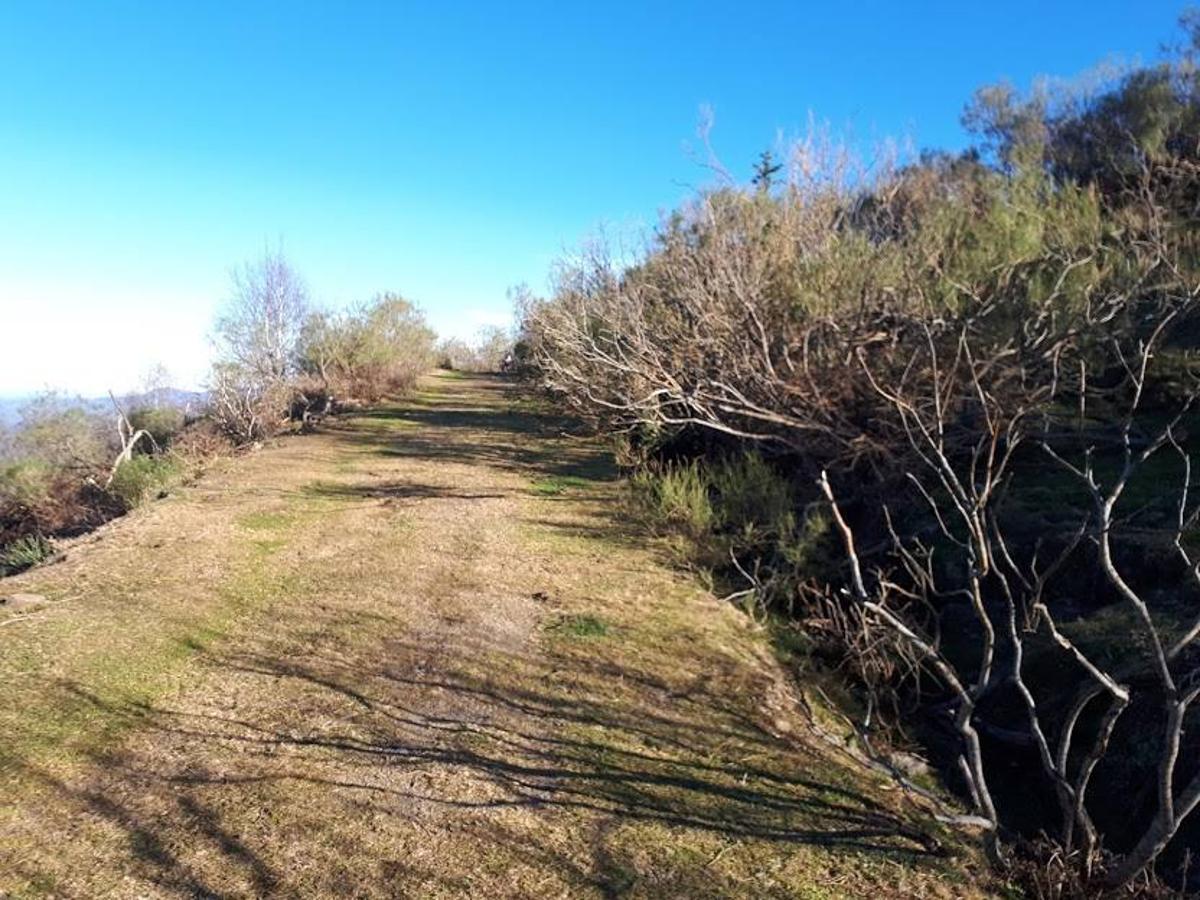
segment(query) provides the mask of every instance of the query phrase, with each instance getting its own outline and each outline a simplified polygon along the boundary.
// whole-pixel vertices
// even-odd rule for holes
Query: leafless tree
[[[209,386],[212,412],[219,426],[234,440],[245,443],[260,439],[270,433],[286,415],[290,398],[287,381],[297,370],[296,352],[308,306],[307,288],[281,252],[267,250],[260,259],[232,272],[232,293],[215,326],[217,355]]]
[[[1175,416],[1135,446],[1139,407],[1147,381],[1147,369],[1171,322],[1194,306],[1195,292],[1166,307],[1152,332],[1128,354],[1113,342],[1127,377],[1119,392],[1130,397],[1120,429],[1121,466],[1107,483],[1097,475],[1095,445],[1084,446],[1080,463],[1070,460],[1045,427],[1035,427],[1034,405],[1006,409],[986,387],[984,368],[971,355],[965,333],[957,357],[939,364],[933,339],[922,362],[934,383],[916,391],[904,381],[890,387],[876,382],[877,391],[894,405],[922,467],[908,474],[962,569],[949,585],[934,562],[934,549],[917,537],[903,538],[892,528],[889,508],[882,509],[894,540],[893,563],[865,573],[855,546],[854,531],[843,515],[827,474],[820,485],[831,505],[851,567],[854,594],[879,627],[890,629],[910,644],[953,697],[954,723],[961,739],[960,767],[978,813],[991,823],[993,836],[1000,825],[980,744],[979,700],[1002,689],[1012,690],[1026,711],[1026,728],[1019,736],[1034,747],[1060,806],[1059,842],[1068,853],[1078,852],[1089,867],[1101,846],[1087,803],[1087,790],[1097,766],[1107,754],[1117,721],[1132,703],[1162,704],[1163,734],[1156,746],[1157,807],[1132,849],[1110,861],[1104,878],[1113,885],[1124,884],[1154,861],[1200,801],[1200,771],[1192,771],[1183,785],[1178,783],[1179,757],[1189,708],[1200,694],[1200,668],[1187,652],[1200,636],[1200,618],[1182,628],[1157,622],[1145,594],[1117,561],[1112,548],[1124,525],[1116,507],[1134,472],[1161,451],[1178,453],[1183,471],[1171,541],[1189,575],[1194,596],[1200,596],[1200,567],[1183,540],[1200,511],[1189,503],[1192,463],[1176,437],[1180,422],[1197,394],[1194,384]],[[1030,439],[1082,484],[1093,507],[1047,559],[1041,556],[1047,540],[1022,559],[1009,548],[1001,506],[1014,454]],[[1146,653],[1107,667],[1071,639],[1057,620],[1050,589],[1056,574],[1085,540],[1093,546],[1106,580],[1141,631]],[[972,679],[967,680],[941,646],[940,637],[925,634],[910,614],[958,594],[966,598],[980,629]],[[1047,686],[1031,684],[1025,662],[1027,648],[1048,638],[1071,666],[1071,676],[1052,688],[1075,695],[1062,712],[1057,703],[1037,703],[1035,691],[1045,696]],[[974,444],[965,455],[948,445],[952,419],[958,414],[944,399],[971,395],[954,391],[956,381],[968,386],[984,423]],[[1076,397],[1084,405],[1090,398],[1082,361]],[[1086,714],[1093,720],[1088,730],[1079,726]],[[1057,386],[1050,380],[1040,390],[1053,391]]]
[[[232,293],[216,324],[216,339],[221,362],[237,366],[263,384],[284,380],[295,371],[295,351],[308,307],[308,292],[303,281],[280,251],[267,250],[260,259],[234,270],[232,274]]]
[[[1045,193],[1041,247],[963,273],[953,268],[955,237],[910,228],[911,210],[944,186],[910,178],[880,179],[866,202],[835,181],[793,186],[780,197],[725,190],[704,196],[668,224],[632,267],[598,244],[564,267],[550,301],[524,301],[524,331],[548,387],[584,413],[619,431],[702,428],[779,453],[812,471],[832,513],[849,565],[846,612],[828,617],[864,652],[901,652],[927,672],[951,718],[962,780],[994,856],[1002,853],[995,773],[984,753],[985,741],[1017,743],[1034,751],[1059,811],[1056,842],[1087,876],[1100,861],[1106,881],[1123,885],[1154,862],[1200,801],[1200,774],[1185,756],[1187,715],[1200,692],[1196,650],[1200,619],[1183,624],[1159,612],[1115,546],[1133,539],[1136,530],[1118,506],[1132,478],[1160,454],[1177,453],[1183,470],[1168,540],[1187,578],[1176,587],[1190,604],[1200,597],[1200,567],[1185,538],[1199,516],[1189,497],[1192,474],[1180,426],[1197,386],[1186,366],[1177,413],[1165,425],[1143,409],[1150,368],[1181,326],[1200,318],[1200,291],[1189,267],[1195,249],[1162,211],[1161,192],[1182,190],[1163,169],[1149,169],[1124,200],[1118,234],[1049,224],[1054,206],[1090,203],[1085,193]],[[1156,703],[1164,720],[1155,752],[1156,804],[1127,852],[1114,857],[1095,823],[1089,797],[1098,767],[1127,749],[1114,746],[1120,722],[1136,707],[1140,721]],[[1145,652],[1106,662],[1063,619],[1066,570],[1098,564],[1114,609],[1126,610]],[[1079,485],[1086,502],[1070,509],[1075,521],[1014,525],[1012,509],[1034,457]],[[952,604],[970,616],[972,648],[947,652],[939,614]],[[997,697],[1021,711],[1021,721],[994,721],[988,710]],[[1101,477],[1097,457],[1111,458],[1120,456],[1116,475]],[[1028,660],[1059,660],[1049,682]],[[961,206],[976,184],[950,185]]]

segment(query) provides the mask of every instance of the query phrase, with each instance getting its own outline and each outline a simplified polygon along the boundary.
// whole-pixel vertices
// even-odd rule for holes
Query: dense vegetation
[[[1089,92],[981,90],[964,117],[981,142],[965,154],[928,153],[904,165],[857,165],[850,155],[816,139],[799,143],[781,167],[765,154],[751,186],[707,189],[666,219],[632,264],[596,243],[562,265],[551,297],[524,300],[520,365],[570,408],[623,437],[638,494],[744,602],[789,623],[787,642],[849,674],[857,690],[863,746],[895,771],[889,746],[920,745],[959,788],[993,856],[1004,862],[1020,843],[1030,885],[1048,895],[1185,880],[1200,797],[1200,750],[1193,706],[1200,693],[1200,536],[1191,462],[1197,443],[1197,336],[1200,332],[1200,22],[1189,20],[1187,45],[1163,63],[1122,71]],[[911,783],[909,796],[933,803]]]
[[[34,399],[23,409],[16,427],[0,437],[0,575],[19,571],[54,555],[50,537],[81,533],[136,506],[157,493],[196,459],[197,439],[181,440],[188,419],[182,409],[168,404],[156,390],[135,397],[138,404],[127,413],[128,400],[112,399],[112,416],[52,393]]]

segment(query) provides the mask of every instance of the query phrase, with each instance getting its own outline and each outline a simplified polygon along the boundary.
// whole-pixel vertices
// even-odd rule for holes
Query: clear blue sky
[[[506,287],[524,281],[542,289],[553,258],[605,222],[622,228],[649,224],[708,176],[689,152],[702,104],[715,109],[714,148],[740,176],[779,133],[799,133],[811,113],[865,140],[905,134],[922,146],[962,146],[958,114],[975,86],[1006,77],[1023,86],[1039,73],[1073,75],[1111,54],[1149,59],[1176,33],[1177,2],[848,3],[501,3],[478,5],[345,2],[6,2],[0,4],[0,395],[52,385],[90,394],[131,388],[152,363],[161,361],[188,387],[202,380],[211,318],[226,292],[229,268],[279,240],[319,300],[334,307],[390,288],[417,301],[442,333],[471,334],[481,323],[507,320]]]

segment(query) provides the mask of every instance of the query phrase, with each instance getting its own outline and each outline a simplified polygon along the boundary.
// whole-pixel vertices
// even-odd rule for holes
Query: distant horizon
[[[480,327],[510,322],[506,289],[523,282],[542,292],[556,257],[604,226],[622,233],[644,231],[712,176],[696,133],[702,108],[715,110],[714,150],[738,179],[747,179],[758,153],[803,132],[811,116],[863,145],[894,136],[921,148],[960,150],[969,143],[958,116],[976,87],[1006,79],[1024,89],[1040,74],[1072,76],[1113,57],[1151,59],[1176,36],[1181,4],[1076,3],[1046,8],[1028,1],[994,8],[928,4],[920,16],[879,2],[844,10],[770,3],[746,17],[721,4],[558,8],[538,3],[410,11],[382,3],[297,8],[285,3],[148,8],[133,3],[6,6],[0,37],[0,171],[7,203],[0,225],[0,396],[28,396],[48,387],[84,396],[131,391],[150,367],[162,363],[182,390],[202,387],[211,354],[207,335],[227,290],[229,270],[276,244],[307,280],[315,304],[338,309],[390,289],[416,302],[440,336],[469,339]]]
[[[52,387],[48,387],[22,393],[0,393],[0,402],[8,402],[26,400],[50,393],[60,394],[70,399],[81,399],[89,401],[105,401],[109,400],[107,391],[99,394],[87,395]],[[166,390],[180,393],[202,395],[209,392],[206,388],[183,388],[169,383]],[[139,396],[151,392],[134,389],[126,391],[112,391],[114,395],[119,398],[131,396]]]

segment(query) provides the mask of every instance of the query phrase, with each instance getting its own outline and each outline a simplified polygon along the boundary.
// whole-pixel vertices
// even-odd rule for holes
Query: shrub
[[[438,345],[436,351],[437,364],[440,368],[452,371],[465,371],[474,365],[474,352],[470,345],[458,338],[448,338],[441,341]]]
[[[176,460],[168,456],[137,455],[124,462],[118,467],[108,488],[109,493],[116,497],[126,509],[133,509],[157,495],[167,486],[178,473],[179,466]]]
[[[48,462],[32,459],[25,459],[12,463],[0,471],[0,503],[13,505],[31,509],[41,506],[49,499],[53,486],[55,472]]]
[[[710,481],[717,498],[715,503],[721,524],[731,531],[744,533],[755,532],[779,538],[792,534],[795,527],[795,497],[791,484],[773,470],[759,453],[746,453],[731,459],[723,460],[711,468]]]
[[[166,406],[151,406],[135,409],[129,413],[128,418],[134,431],[145,430],[162,450],[167,448],[185,425],[185,417],[183,412],[177,408]]]
[[[13,442],[15,451],[20,457],[35,460],[59,471],[69,471],[85,475],[102,470],[111,458],[110,450],[112,441],[108,434],[108,425],[104,419],[75,402],[53,393],[47,393],[36,398],[21,410],[20,420]]]
[[[710,534],[717,519],[710,495],[710,477],[702,463],[664,465],[659,470],[649,469],[636,472],[630,482],[636,495],[658,523],[676,527],[695,539]]]
[[[502,371],[504,359],[514,350],[514,341],[512,335],[508,329],[495,326],[487,326],[479,331],[471,343],[455,338],[443,340],[438,346],[436,354],[437,364],[444,369],[455,371],[486,373]]]
[[[183,468],[201,464],[208,459],[228,453],[232,448],[231,440],[211,417],[204,416],[188,424],[174,439],[171,446],[171,455],[178,460]]]
[[[64,470],[38,459],[22,459],[0,470],[0,542],[30,533],[52,534],[71,529],[81,523],[93,522],[103,517],[89,500],[89,482],[79,474]]]
[[[285,380],[263,380],[251,370],[234,363],[219,363],[214,365],[209,386],[209,402],[208,415],[222,433],[236,445],[245,445],[273,436],[285,419],[293,392]]]
[[[244,445],[271,436],[286,418],[292,394],[287,381],[298,373],[297,350],[308,307],[307,290],[302,279],[280,252],[266,252],[260,260],[245,265],[233,273],[231,295],[215,326],[217,354],[210,381],[210,414],[230,439]]]
[[[749,545],[765,548],[787,543],[796,533],[795,500],[791,484],[773,470],[759,453],[746,453],[737,456],[710,461],[702,458],[686,462],[654,465],[636,470],[631,477],[631,485],[636,497],[658,523],[679,529],[694,537],[722,534],[731,547]]]
[[[297,344],[309,304],[307,288],[302,278],[280,251],[268,251],[257,260],[243,265],[231,274],[231,295],[216,323],[215,335],[219,362],[224,365],[235,365],[243,370],[243,376],[261,388],[286,379],[295,373]]]
[[[489,326],[480,330],[475,340],[474,353],[474,364],[477,370],[483,372],[500,372],[505,358],[513,348],[513,338],[508,329],[495,326]]]
[[[0,549],[0,576],[15,574],[41,563],[53,554],[53,548],[50,542],[40,534],[31,534],[18,539]]]
[[[411,388],[419,376],[434,364],[433,335],[419,310],[399,295],[384,292],[368,303],[342,314],[314,312],[306,321],[300,337],[298,356],[301,371],[328,391],[338,395],[373,401],[390,392],[402,392]]]
[[[1065,859],[1114,888],[1159,863],[1180,864],[1197,827],[1184,822],[1200,805],[1196,720],[1200,710],[1200,628],[1194,612],[1200,585],[1193,458],[1200,448],[1194,425],[1200,378],[1193,359],[1200,339],[1200,246],[1194,221],[1200,190],[1200,87],[1194,63],[1200,35],[1193,19],[1192,50],[1176,60],[1124,75],[1095,94],[1050,104],[1001,90],[984,93],[968,117],[992,143],[956,156],[930,154],[902,167],[861,167],[815,140],[797,145],[792,180],[705,191],[666,218],[635,257],[594,244],[561,265],[549,299],[521,298],[521,341],[545,390],[607,431],[652,435],[659,450],[686,441],[691,463],[666,463],[650,449],[632,484],[655,518],[694,535],[703,553],[728,549],[756,582],[795,565],[787,581],[850,641],[846,658],[884,652],[894,664],[873,667],[906,692],[903,708],[952,713],[953,732],[937,739],[998,857],[1006,829],[1053,835]],[[1099,651],[1082,634],[1112,606],[1134,634]],[[1028,758],[1041,780],[1034,814],[1006,764]],[[1132,810],[1115,784],[1153,782]],[[729,447],[763,453],[736,459]]]

